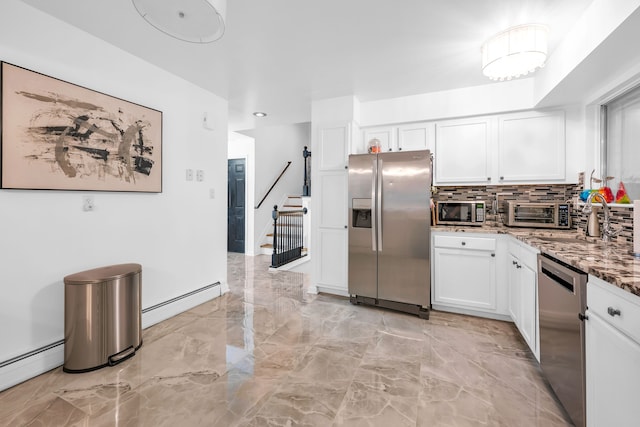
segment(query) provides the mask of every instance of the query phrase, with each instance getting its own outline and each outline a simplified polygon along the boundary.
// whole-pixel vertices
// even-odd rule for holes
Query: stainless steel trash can
[[[136,351],[142,344],[141,321],[141,264],[119,264],[75,273],[64,278],[65,292],[64,361],[63,371],[74,373],[91,371],[108,365],[112,366],[134,355]]]

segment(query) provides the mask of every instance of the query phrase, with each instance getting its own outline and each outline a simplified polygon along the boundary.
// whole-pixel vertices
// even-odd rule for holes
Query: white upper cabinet
[[[352,149],[352,154],[360,154],[368,152],[369,141],[375,138],[380,141],[382,152],[395,151],[412,151],[429,149],[433,151],[435,143],[435,123],[431,122],[423,122],[419,123],[409,124],[395,126],[379,127],[364,129],[362,133],[362,144]]]
[[[543,182],[566,183],[566,166],[565,117],[563,111],[553,111],[547,112],[532,111],[528,112],[438,122],[436,126],[435,165],[435,185],[531,184]]]
[[[417,123],[415,124],[403,125],[398,127],[397,148],[400,151],[408,151],[423,150],[427,149],[433,151],[435,143],[435,123]]]
[[[323,171],[328,171],[343,170],[347,168],[347,164],[351,127],[350,126],[345,126],[325,127],[320,129],[318,145],[317,149],[318,155],[318,170]]]
[[[357,152],[353,152],[353,154],[362,154],[367,152],[369,146],[369,142],[374,138],[380,140],[381,150],[382,152],[395,151],[394,148],[396,145],[395,132],[396,134],[396,128],[392,127],[386,127],[382,128],[372,128],[363,130],[364,139],[364,143],[361,151]]]
[[[435,165],[435,185],[458,184],[473,184],[480,183],[491,184],[490,133],[492,124],[488,118],[475,118],[440,122],[436,124]]]
[[[563,111],[554,111],[550,112],[528,112],[499,117],[498,146],[498,176],[500,182],[510,183],[540,181],[561,181],[565,179],[565,120]]]

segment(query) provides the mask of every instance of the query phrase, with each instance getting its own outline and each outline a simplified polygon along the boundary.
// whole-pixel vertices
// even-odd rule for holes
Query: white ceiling
[[[366,101],[491,83],[482,74],[480,67],[480,45],[490,36],[510,26],[528,22],[544,23],[550,27],[550,54],[592,0],[239,0],[227,0],[227,29],[221,40],[208,44],[192,44],[174,39],[152,27],[139,16],[130,0],[22,0],[27,3],[229,100],[229,130],[251,129],[257,126],[310,121],[312,100],[351,95]],[[270,116],[257,120],[250,114],[262,110]]]

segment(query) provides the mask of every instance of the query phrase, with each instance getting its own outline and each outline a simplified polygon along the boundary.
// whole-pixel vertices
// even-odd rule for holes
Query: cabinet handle
[[[345,165],[344,168],[347,169],[348,169],[348,165]]]
[[[523,267],[519,264],[518,264],[515,266],[519,269]]]
[[[504,176],[500,176],[500,180],[504,180]]]
[[[512,261],[513,266],[514,265],[517,265],[517,261]]]
[[[399,147],[398,150],[401,151],[402,151],[402,147]]]
[[[491,177],[487,177],[487,181],[491,181]]]
[[[345,225],[344,228],[347,229],[348,227],[349,226]]]
[[[578,313],[578,317],[581,321],[588,320],[588,316],[585,315],[581,313]]]
[[[491,253],[491,257],[495,257],[495,253]]]
[[[613,317],[617,315],[619,316],[621,315],[621,311],[619,309],[615,309],[611,307],[608,307],[607,311],[609,315]]]
[[[388,151],[391,152],[392,150],[392,148],[389,148]]]
[[[462,241],[464,242],[461,242],[461,245],[464,246],[466,245],[466,242]]]

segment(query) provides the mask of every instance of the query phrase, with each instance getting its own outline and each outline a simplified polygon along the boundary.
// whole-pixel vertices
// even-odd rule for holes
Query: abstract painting
[[[2,61],[1,148],[1,188],[154,192],[162,192],[162,112],[31,71]]]

